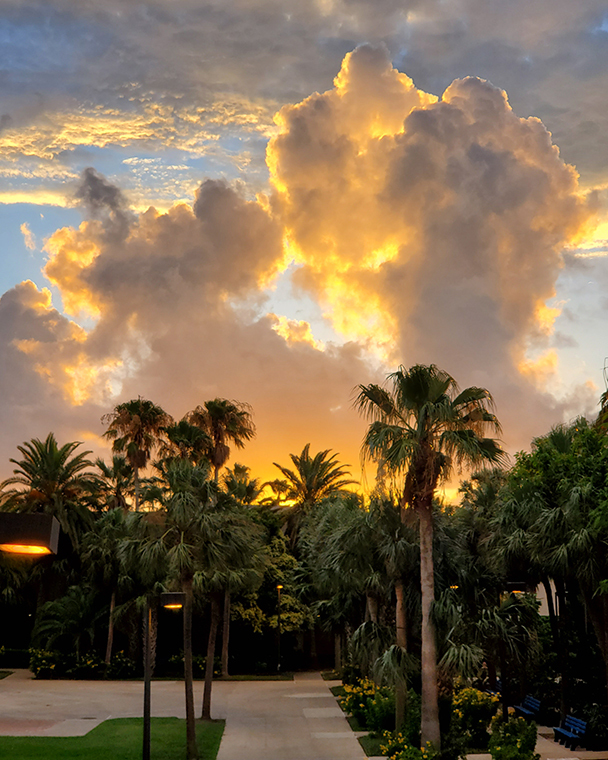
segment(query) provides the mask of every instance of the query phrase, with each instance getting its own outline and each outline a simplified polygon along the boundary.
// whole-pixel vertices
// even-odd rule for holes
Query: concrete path
[[[226,728],[217,760],[349,760],[363,760],[365,756],[328,686],[317,673],[296,675],[295,681],[246,681],[214,682],[212,698],[212,716],[226,720]],[[99,681],[36,681],[25,669],[0,680],[0,735],[27,736],[65,736],[84,735],[104,720],[121,717],[142,717],[143,684],[139,682]],[[184,717],[184,686],[182,682],[153,681],[151,715]],[[202,682],[195,684],[195,703],[199,711],[202,700]]]
[[[222,694],[222,705],[218,707],[218,717],[226,717],[226,729],[217,760],[321,760],[363,760],[365,756],[342,711],[326,684],[317,673],[296,674],[294,682],[233,682],[220,684],[229,687]]]

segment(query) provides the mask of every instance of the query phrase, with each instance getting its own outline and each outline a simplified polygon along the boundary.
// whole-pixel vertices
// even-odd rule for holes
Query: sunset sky
[[[331,448],[360,477],[359,448],[366,424],[352,408],[353,390],[358,383],[379,382],[400,364],[435,363],[465,385],[486,386],[494,396],[507,450],[514,453],[561,421],[596,413],[608,348],[608,3],[604,0],[316,0],[3,0],[0,4],[0,352],[0,478],[9,474],[18,443],[54,431],[60,441],[81,440],[97,454],[107,454],[100,417],[118,403],[140,395],[159,404],[175,417],[216,396],[248,402],[254,410],[259,436],[235,457],[264,479],[277,476],[272,461],[288,464],[290,452]]]

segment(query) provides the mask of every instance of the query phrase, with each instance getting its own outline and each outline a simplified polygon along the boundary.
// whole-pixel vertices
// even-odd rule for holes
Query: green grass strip
[[[358,740],[367,757],[372,757],[383,756],[380,747],[382,741],[379,737],[375,737],[368,734],[364,736],[359,737]]]
[[[107,760],[141,760],[142,746],[143,722],[141,718],[124,718],[105,721],[83,737],[0,737],[0,757],[15,760]],[[186,720],[175,718],[151,718],[151,760],[184,760],[186,756]],[[216,760],[224,728],[224,721],[203,722],[197,720],[197,737],[200,760]]]

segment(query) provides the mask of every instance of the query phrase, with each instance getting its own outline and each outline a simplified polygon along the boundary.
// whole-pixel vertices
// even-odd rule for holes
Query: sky
[[[562,0],[140,0],[1,0],[0,22],[0,477],[9,475],[19,443],[54,431],[60,443],[79,439],[96,454],[109,455],[101,417],[118,403],[139,396],[151,399],[177,419],[209,398],[222,397],[252,404],[257,439],[232,456],[265,480],[279,475],[271,463],[289,464],[289,453],[330,449],[360,478],[360,448],[366,423],[352,406],[357,385],[382,381],[400,365],[437,364],[464,386],[485,386],[493,395],[506,449],[513,454],[563,421],[595,413],[604,385],[608,304],[608,2]]]

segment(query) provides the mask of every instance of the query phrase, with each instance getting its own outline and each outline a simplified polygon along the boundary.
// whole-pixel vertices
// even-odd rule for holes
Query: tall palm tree
[[[208,450],[208,457],[214,469],[214,478],[217,483],[220,471],[227,461],[230,455],[230,442],[237,448],[243,448],[246,442],[254,438],[256,431],[252,416],[251,406],[243,402],[233,401],[219,398],[204,402],[203,406],[198,406],[184,417],[187,422],[198,427],[207,433],[211,439]]]
[[[207,448],[207,457],[214,469],[214,479],[217,485],[219,478],[219,472],[229,459],[231,442],[236,448],[243,448],[246,442],[254,438],[256,433],[252,415],[252,407],[246,403],[217,398],[198,406],[186,415],[185,420],[205,432],[210,439]],[[228,676],[228,648],[230,621],[231,589],[228,585],[224,588],[223,625],[222,674]]]
[[[139,471],[147,465],[153,451],[158,445],[164,429],[174,421],[160,406],[140,397],[116,406],[111,413],[102,416],[102,423],[110,425],[103,436],[113,441],[113,452],[125,452],[128,461],[133,468],[135,493],[135,510],[139,511]]]
[[[87,506],[98,484],[97,479],[89,470],[94,465],[87,457],[91,451],[75,453],[82,443],[72,442],[59,446],[53,433],[49,433],[45,440],[34,439],[17,447],[23,459],[9,459],[16,467],[12,476],[1,483],[0,488],[3,492],[3,509],[30,512],[43,512],[55,516],[70,540],[76,552],[81,535],[92,523],[92,513]]]
[[[310,452],[310,443],[304,446],[300,455],[289,454],[295,469],[289,469],[277,463],[273,463],[281,472],[285,479],[269,484],[282,492],[283,498],[292,504],[283,508],[287,510],[287,531],[291,538],[292,546],[296,543],[301,521],[315,505],[325,498],[336,495],[346,493],[346,487],[357,482],[348,477],[347,465],[342,465],[337,462],[338,453],[330,455],[331,449],[321,451],[311,457]]]
[[[491,410],[493,405],[491,394],[485,389],[471,386],[460,392],[454,378],[434,365],[416,365],[408,369],[402,366],[388,376],[389,390],[375,384],[359,386],[355,406],[371,421],[363,441],[362,452],[365,458],[380,462],[391,471],[405,474],[401,503],[403,519],[407,507],[414,509],[419,518],[422,625],[422,706],[421,725],[422,743],[431,742],[439,749],[441,739],[438,712],[437,667],[435,632],[430,612],[434,598],[433,533],[433,500],[440,481],[448,477],[454,465],[474,466],[486,461],[497,462],[504,454],[495,439],[482,436],[488,426],[497,433],[501,427]]]

